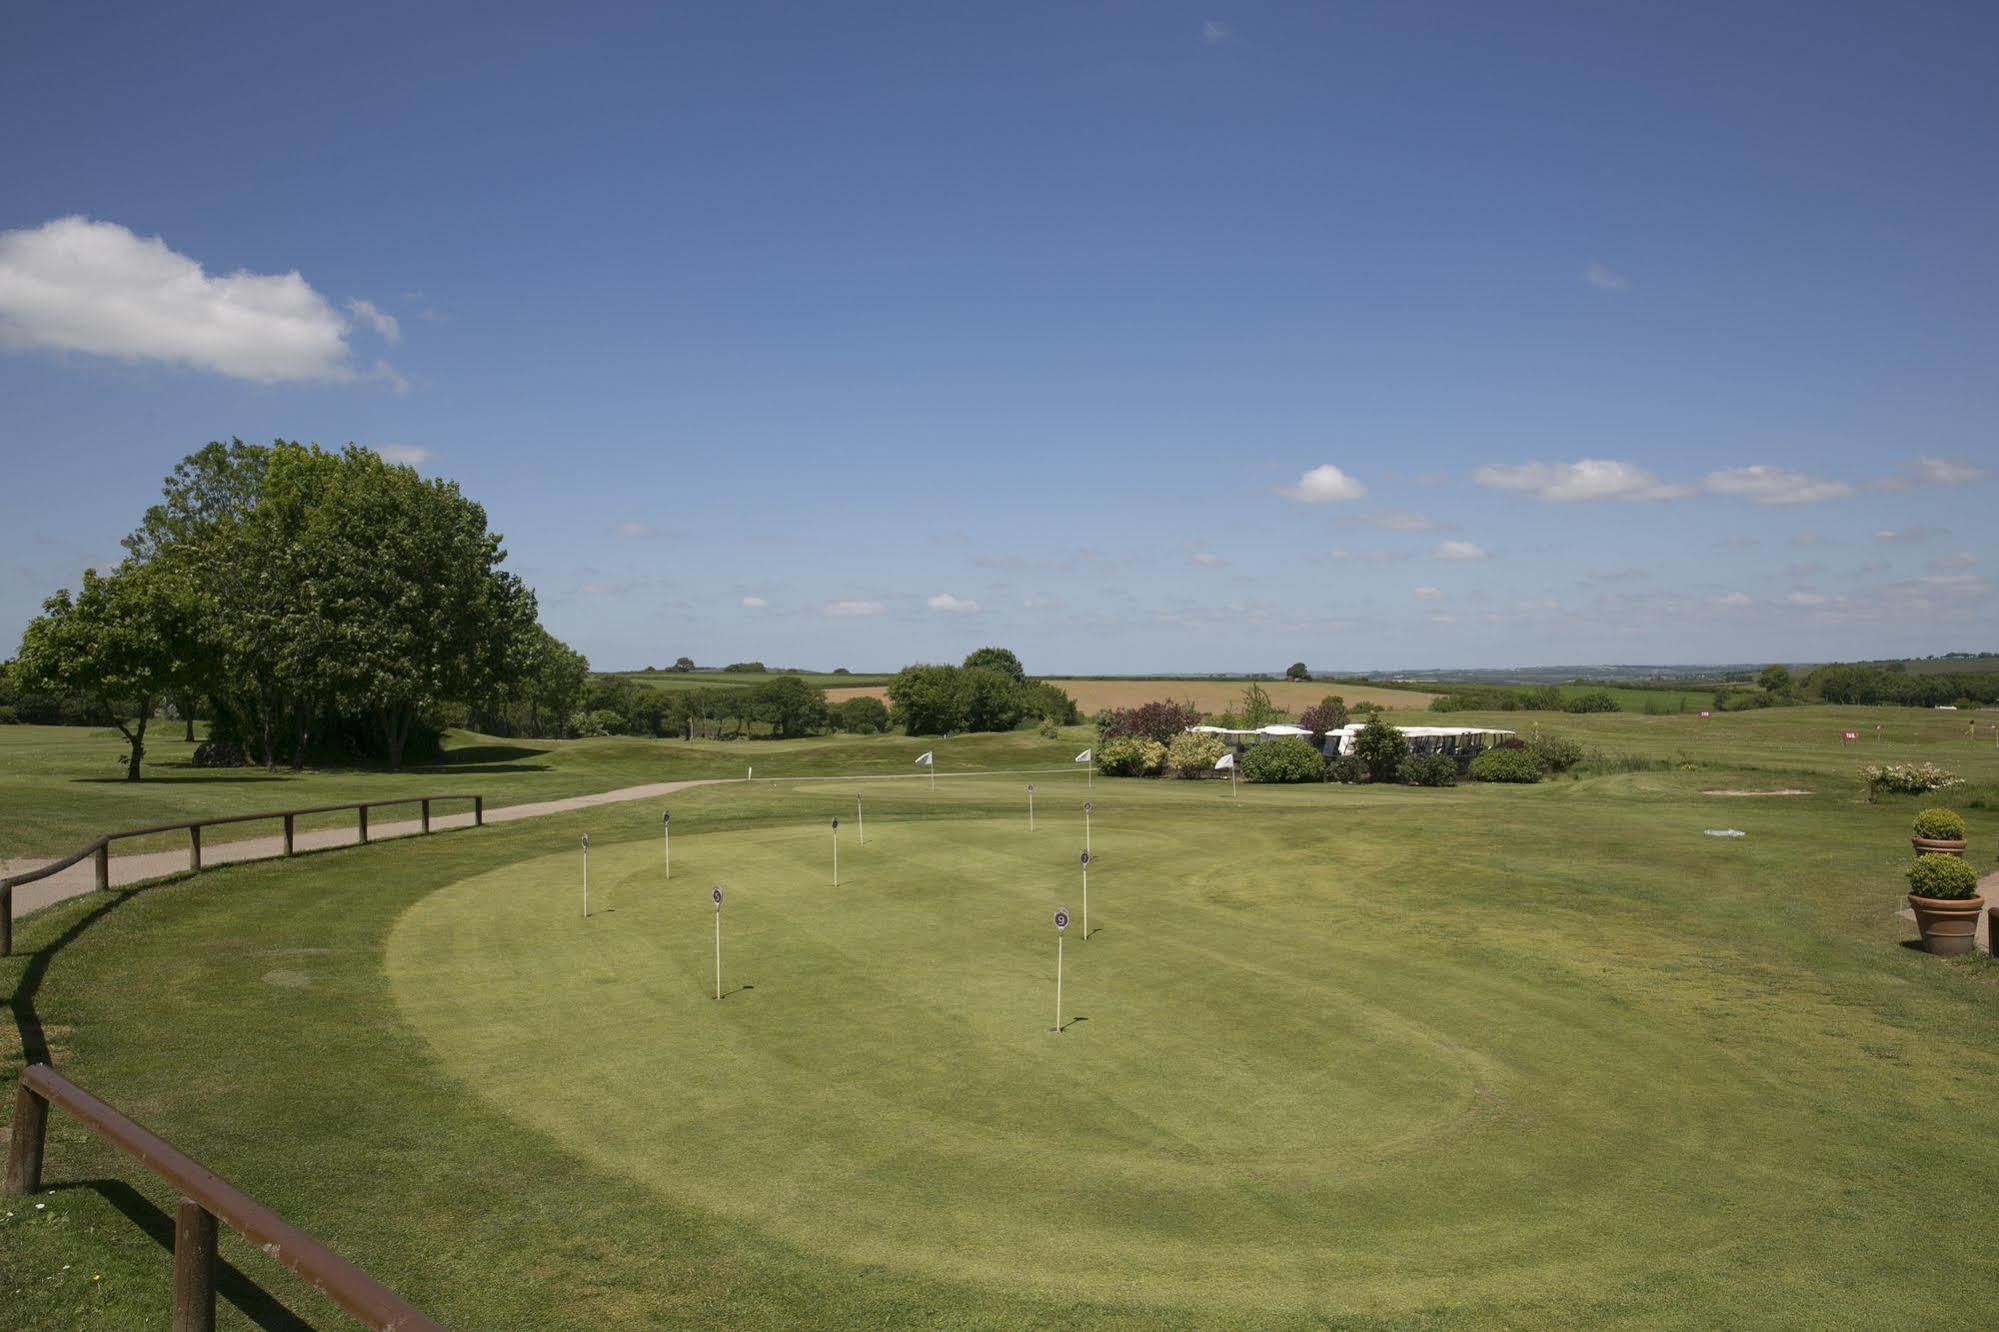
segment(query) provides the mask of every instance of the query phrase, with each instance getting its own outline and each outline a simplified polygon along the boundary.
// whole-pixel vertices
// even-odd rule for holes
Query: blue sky
[[[0,636],[10,643],[46,593],[107,562],[175,459],[210,438],[356,440],[458,480],[487,507],[552,629],[604,667],[738,659],[876,670],[1005,642],[1038,671],[1142,671],[1829,658],[1999,647],[1999,246],[1999,10],[1991,6],[1267,5],[335,7],[15,5],[0,60],[0,530]]]

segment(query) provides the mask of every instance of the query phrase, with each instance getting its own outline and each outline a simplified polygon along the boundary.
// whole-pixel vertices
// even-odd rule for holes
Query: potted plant
[[[1912,844],[1918,854],[1939,853],[1963,858],[1966,846],[1966,826],[1962,817],[1952,810],[1944,808],[1930,808],[1920,812],[1913,821]]]
[[[1955,956],[1973,951],[1977,921],[1985,902],[1979,895],[1977,871],[1960,856],[1931,852],[1918,855],[1907,873],[1910,890],[1908,897],[1925,949],[1937,956]]]

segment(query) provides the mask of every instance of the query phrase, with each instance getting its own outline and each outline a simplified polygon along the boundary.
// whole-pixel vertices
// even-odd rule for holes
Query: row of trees
[[[534,663],[569,651],[539,629],[532,590],[503,569],[502,537],[488,530],[485,511],[446,480],[429,480],[357,446],[336,452],[285,441],[261,445],[212,443],[181,461],[125,545],[127,557],[111,572],[86,571],[78,589],[55,593],[25,632],[13,673],[22,691],[83,698],[128,740],[127,777],[139,779],[148,723],[167,703],[183,718],[211,717],[214,748],[239,747],[273,769],[286,752],[296,768],[316,746],[376,755],[396,768],[445,711],[472,705],[542,707],[545,682]]]
[[[902,726],[910,735],[1013,730],[1028,720],[1054,726],[1075,724],[1079,718],[1075,702],[1056,686],[1029,678],[1015,653],[999,646],[976,649],[959,665],[914,665],[902,669],[887,686],[890,724]]]
[[[1972,672],[1917,674],[1863,665],[1835,664],[1815,668],[1803,681],[1803,692],[1810,697],[1832,704],[1879,704],[1924,707],[1971,704],[1984,705],[1999,703],[1999,672]]]

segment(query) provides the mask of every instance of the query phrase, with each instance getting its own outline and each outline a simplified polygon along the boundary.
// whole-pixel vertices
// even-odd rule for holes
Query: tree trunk
[[[259,709],[264,763],[268,774],[276,774],[276,765],[273,708],[267,696],[260,698]]]
[[[304,766],[309,729],[308,712],[302,708],[297,712],[296,731],[296,742],[290,767],[294,773],[301,772]]]
[[[141,698],[138,703],[137,716],[133,726],[129,727],[113,713],[114,724],[130,745],[125,781],[134,782],[142,780],[141,767],[144,751],[144,736],[153,701],[149,698]],[[107,701],[104,705],[110,710]]]

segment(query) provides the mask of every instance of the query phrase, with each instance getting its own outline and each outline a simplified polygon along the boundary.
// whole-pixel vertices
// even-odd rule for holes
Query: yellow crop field
[[[1249,682],[1243,679],[1113,680],[1056,678],[1049,680],[1072,697],[1085,717],[1105,708],[1126,707],[1161,699],[1190,701],[1204,712],[1219,713],[1238,701]],[[1434,694],[1413,690],[1310,681],[1262,681],[1262,686],[1274,702],[1294,715],[1327,695],[1339,695],[1349,707],[1370,700],[1386,708],[1411,710],[1425,708]],[[836,702],[855,697],[886,697],[882,686],[828,689],[828,700]]]

